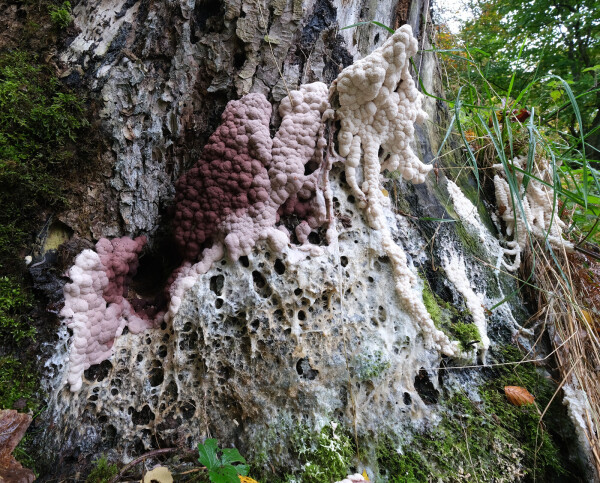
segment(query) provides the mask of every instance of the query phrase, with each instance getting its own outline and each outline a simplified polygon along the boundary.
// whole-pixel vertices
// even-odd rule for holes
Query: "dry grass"
[[[554,252],[554,257],[536,242],[536,260],[534,268],[535,283],[541,290],[537,291],[538,306],[540,310],[538,314],[539,319],[544,321],[552,343],[557,350],[555,354],[561,376],[560,388],[566,385],[576,390],[580,390],[584,400],[580,408],[585,434],[591,450],[596,470],[600,476],[600,438],[597,431],[600,426],[600,358],[599,320],[600,308],[600,267],[597,262],[583,255]]]

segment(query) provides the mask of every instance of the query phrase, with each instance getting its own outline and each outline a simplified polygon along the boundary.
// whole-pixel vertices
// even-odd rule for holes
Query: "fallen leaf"
[[[534,397],[528,390],[523,387],[517,386],[505,386],[504,389],[507,398],[510,403],[517,406],[520,406],[534,403]]]
[[[587,323],[591,326],[593,325],[593,320],[592,316],[590,312],[584,309],[581,310],[581,311]]]
[[[171,473],[167,467],[158,466],[149,472],[145,474],[145,475],[141,483],[150,483],[153,481],[157,481],[160,483],[173,483],[173,478]]]
[[[32,483],[35,479],[35,474],[30,470],[22,467],[20,463],[16,461],[12,455],[13,451],[24,435],[33,418],[27,414],[19,413],[15,410],[0,410],[0,483]]]
[[[370,481],[370,480],[367,474],[366,470],[363,470],[363,471],[362,475],[365,481]]]
[[[245,476],[240,476],[239,474],[238,478],[239,477],[241,483],[260,483],[255,480],[249,477]]]

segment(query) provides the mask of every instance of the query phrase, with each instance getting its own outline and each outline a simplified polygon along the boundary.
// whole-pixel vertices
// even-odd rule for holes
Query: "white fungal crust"
[[[379,173],[381,169],[398,170],[406,180],[410,180],[414,183],[422,183],[433,166],[423,164],[412,151],[410,144],[414,136],[414,122],[421,123],[428,115],[421,109],[422,95],[417,89],[409,71],[409,58],[417,52],[418,45],[409,25],[404,25],[398,30],[377,50],[343,70],[332,87],[333,92],[337,92],[340,106],[336,113],[342,125],[338,135],[339,153],[346,158],[346,177],[356,196],[363,200],[369,197],[369,190],[374,191],[378,186],[357,187],[356,169],[360,163],[362,147],[363,154],[363,167],[365,181],[369,170]],[[385,161],[380,165],[379,148],[383,149]]]
[[[381,169],[399,170],[404,178],[415,183],[422,183],[432,167],[423,164],[415,155],[410,147],[414,132],[413,122],[422,122],[427,115],[421,108],[422,96],[417,90],[409,72],[409,58],[417,52],[417,41],[413,38],[410,26],[404,25],[379,48],[363,59],[344,69],[332,86],[330,96],[338,95],[340,107],[336,112],[341,124],[338,140],[340,154],[346,157],[345,168],[347,182],[365,210],[369,226],[381,232],[383,249],[392,262],[397,293],[406,308],[421,325],[422,334],[428,346],[447,355],[458,355],[458,342],[451,342],[443,332],[437,329],[423,302],[421,295],[416,291],[417,277],[409,268],[404,250],[393,241],[383,207],[390,202],[383,194],[380,179]],[[361,147],[363,179],[362,188],[358,186],[356,169],[361,163]],[[384,156],[390,155],[384,164],[380,164],[379,155],[380,148],[384,149]]]
[[[480,338],[479,344],[482,350],[481,359],[485,361],[485,356],[490,345],[490,341],[487,334],[487,323],[485,315],[485,310],[483,306],[483,294],[477,294],[472,290],[472,285],[467,276],[465,264],[463,259],[452,255],[451,259],[444,257],[443,267],[449,280],[454,284],[456,289],[465,299],[466,305],[472,316],[474,325],[477,327]]]
[[[530,177],[526,188],[523,187],[524,173],[518,170],[526,171],[527,167],[527,157],[521,156],[514,158],[510,163],[518,169],[514,170],[515,181],[519,191],[518,196],[521,200],[522,212],[519,206],[516,192],[511,198],[511,192],[504,168],[502,164],[493,165],[497,172],[494,178],[496,201],[498,213],[504,222],[507,241],[507,247],[504,251],[505,255],[514,257],[512,263],[504,260],[503,264],[510,271],[515,271],[520,267],[521,255],[528,242],[528,233],[532,233],[542,244],[546,238],[551,246],[557,249],[573,250],[573,244],[562,237],[565,224],[558,215],[558,207],[554,203],[552,189]],[[552,184],[553,180],[551,168],[546,161],[542,159],[536,162],[533,173],[535,177]]]

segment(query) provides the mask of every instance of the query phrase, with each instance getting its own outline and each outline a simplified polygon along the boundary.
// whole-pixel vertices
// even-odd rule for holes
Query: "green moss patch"
[[[0,357],[0,409],[10,409],[16,406],[21,411],[29,409],[34,409],[38,406],[36,396],[38,384],[36,371],[32,370],[31,364],[25,363],[11,356]]]
[[[95,466],[90,473],[85,481],[88,483],[106,483],[118,474],[118,469],[116,464],[110,464],[104,455],[94,462]]]
[[[436,327],[447,333],[452,340],[458,340],[463,351],[467,351],[475,349],[472,342],[480,339],[480,335],[477,328],[470,320],[470,312],[466,309],[462,311],[457,309],[437,296],[429,287],[426,281],[425,283],[422,294],[424,304]]]
[[[552,397],[556,386],[530,364],[500,366],[478,390],[480,400],[461,392],[453,394],[441,402],[442,421],[436,426],[414,436],[410,444],[403,444],[387,436],[381,436],[377,446],[377,462],[383,479],[391,482],[462,481],[566,481],[571,477],[569,463],[562,457],[555,439],[548,429],[551,421],[566,417],[559,402],[555,400],[550,407],[544,421],[540,424],[540,415]],[[536,405],[516,406],[509,403],[504,393],[505,385],[517,385],[525,387],[536,396]],[[506,346],[497,356],[503,362],[517,362],[522,358],[518,349]]]
[[[319,483],[330,482],[342,479],[347,475],[354,454],[354,447],[348,434],[340,427],[335,428],[331,425],[325,425],[320,432],[316,434],[302,427],[296,432],[295,449],[303,463],[304,468],[300,478],[303,483]]]
[[[58,206],[64,202],[63,189],[63,178],[81,167],[76,166],[75,156],[77,135],[86,124],[83,102],[75,95],[67,90],[33,55],[22,51],[14,51],[0,54],[0,206],[0,273],[14,273],[22,257],[22,250],[39,225],[41,211],[45,209]]]
[[[251,467],[250,474],[258,480],[264,483],[329,483],[341,480],[348,474],[356,455],[356,448],[348,430],[341,425],[333,423],[327,424],[318,432],[301,422],[293,422],[286,418],[277,425],[270,427],[260,439],[259,449],[250,459]],[[277,471],[284,469],[284,475]]]

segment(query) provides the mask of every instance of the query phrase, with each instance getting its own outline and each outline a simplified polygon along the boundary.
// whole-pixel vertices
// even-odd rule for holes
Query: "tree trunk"
[[[79,232],[95,237],[154,232],[160,224],[160,218],[173,196],[173,185],[178,176],[197,159],[205,143],[220,122],[220,114],[229,100],[251,92],[263,93],[273,102],[278,102],[292,89],[303,83],[321,81],[330,84],[343,68],[383,43],[389,34],[373,24],[345,30],[339,28],[365,20],[375,19],[394,28],[408,22],[413,26],[416,35],[421,36],[428,13],[428,2],[357,2],[243,1],[157,2],[142,0],[138,2],[122,1],[115,6],[104,2],[81,2],[74,8],[75,24],[81,31],[65,51],[59,54],[62,76],[68,84],[88,87],[99,106],[99,114],[112,149],[103,155],[103,164],[113,171],[107,184],[93,187],[82,204],[93,208],[89,219],[81,219],[79,208],[65,216],[65,221]],[[98,195],[105,189],[114,193],[109,202]]]
[[[69,332],[62,327],[57,345],[48,347],[48,410],[40,417],[37,444],[43,480],[71,475],[103,454],[123,464],[148,451],[169,447],[193,448],[208,437],[217,437],[222,448],[236,445],[266,482],[308,470],[307,455],[321,447],[310,434],[321,432],[334,445],[347,440],[352,448],[340,473],[366,467],[371,477],[396,477],[384,465],[399,457],[395,449],[446,416],[438,404],[449,386],[466,391],[484,382],[482,371],[460,373],[438,369],[446,364],[438,351],[426,347],[420,321],[412,318],[396,297],[392,265],[349,190],[341,167],[330,172],[337,225],[345,229],[337,252],[327,250],[323,235],[315,241],[324,251],[308,255],[294,247],[280,254],[260,244],[246,258],[218,261],[189,292],[176,318],[141,334],[125,334],[115,339],[113,357],[84,371],[82,390],[71,392],[63,379],[68,366]],[[56,59],[66,83],[88,89],[110,148],[103,153],[97,178],[61,218],[81,239],[147,235],[150,243],[130,288],[139,295],[159,295],[170,272],[180,263],[171,237],[175,181],[199,158],[228,101],[259,92],[274,106],[299,85],[322,80],[329,86],[343,69],[383,44],[390,33],[372,24],[341,30],[359,21],[376,20],[395,29],[408,22],[422,50],[414,60],[418,75],[429,92],[441,92],[439,71],[430,44],[428,1],[265,0],[187,1],[83,0],[72,9],[78,32]],[[515,289],[515,280],[493,270],[497,253],[486,253],[480,238],[458,223],[439,223],[434,220],[457,220],[442,169],[421,185],[387,179],[386,189],[395,211],[386,211],[394,240],[407,251],[411,269],[417,276],[416,294],[433,299],[432,315],[470,322],[469,308],[483,303],[475,292],[460,291],[448,273],[449,259],[470,276],[476,292],[492,294],[484,303],[489,308]],[[430,120],[416,129],[414,148],[425,165],[433,163],[445,133],[448,114],[434,98],[423,101]],[[492,342],[499,347],[508,344],[527,316],[519,305],[504,304],[488,317]],[[503,468],[507,479],[517,481],[525,463],[516,461],[510,444],[484,464]],[[474,180],[463,173],[456,181],[475,199]],[[488,238],[493,227],[488,215],[481,211]],[[445,151],[444,164],[453,167],[454,154]],[[324,467],[336,463],[336,452],[320,464]],[[281,122],[277,114],[272,115],[271,131]],[[468,364],[477,364],[476,351],[471,351]]]

